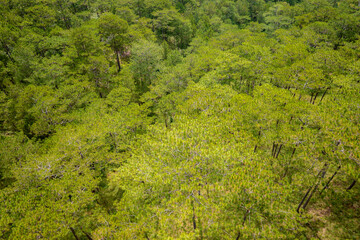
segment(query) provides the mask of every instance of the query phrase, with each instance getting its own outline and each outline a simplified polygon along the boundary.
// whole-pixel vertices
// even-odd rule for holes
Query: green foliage
[[[289,16],[291,10],[289,5],[285,3],[278,3],[271,7],[270,7],[268,12],[264,13],[265,22],[268,24],[272,31],[280,28],[289,28],[294,20]]]
[[[286,1],[238,0],[3,0],[0,5],[0,239],[278,239],[359,239],[360,123],[360,33],[359,2],[355,0],[292,0]]]
[[[155,20],[154,21],[154,26],[157,35],[159,39],[167,41],[169,45],[176,47],[182,48],[186,48],[190,42],[191,36],[191,31],[190,22],[186,19],[181,16],[175,9],[168,9],[164,10],[158,11],[154,13]]]
[[[120,51],[123,47],[124,49],[124,45],[128,44],[126,37],[126,34],[128,30],[128,25],[126,21],[117,16],[110,13],[104,13],[99,19],[99,31],[103,38],[105,42],[109,44],[111,48],[115,51]]]
[[[132,50],[132,56],[130,69],[132,70],[135,83],[138,88],[137,90],[141,93],[145,92],[149,86],[155,78],[160,67],[160,63],[162,59],[162,50],[160,46],[154,43],[144,40],[133,45]]]

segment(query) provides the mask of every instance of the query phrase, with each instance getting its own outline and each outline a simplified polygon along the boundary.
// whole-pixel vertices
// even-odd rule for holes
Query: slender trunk
[[[240,231],[239,231],[237,236],[236,239],[237,240],[239,240],[241,235]]]
[[[351,185],[347,188],[347,190],[351,190],[354,186],[356,184],[356,180],[354,180]]]
[[[289,168],[289,166],[286,166],[283,176],[280,178],[282,179],[286,176]]]
[[[75,230],[71,227],[70,228],[70,229],[72,233],[76,240],[80,240],[76,234]]]
[[[278,156],[282,148],[283,144],[280,144],[279,150],[278,151],[276,155],[276,158],[278,158]]]
[[[83,230],[81,230],[85,235],[86,236],[88,240],[93,240],[91,236]]]
[[[330,183],[336,175],[340,169],[341,167],[340,165],[338,168],[331,177],[326,184],[322,190],[321,189],[320,196],[324,190],[328,188]]]
[[[312,104],[314,104],[316,99],[318,95],[318,91],[315,95],[314,99],[313,100]]]
[[[250,211],[248,210],[246,210],[243,220],[242,226],[243,224],[243,227],[246,221],[247,216],[248,216]]]
[[[150,240],[146,232],[145,231],[145,236],[147,240]]]
[[[257,149],[257,145],[255,145],[254,149],[254,153],[255,153]]]
[[[121,65],[120,60],[119,53],[120,52],[116,51],[116,57],[118,68],[118,72],[122,71],[121,70]]]
[[[300,204],[299,204],[297,209],[296,210],[299,214],[299,211],[301,207],[301,206],[310,192],[313,187],[314,186],[311,186],[308,191],[307,191],[305,195],[301,200]],[[321,177],[325,177],[324,176],[326,172],[327,163],[325,163],[324,166],[319,172],[317,176],[318,178]],[[309,202],[311,197],[314,192],[313,190],[311,194],[303,207],[304,210],[306,206]],[[316,188],[319,183],[317,183],[315,187]],[[323,173],[323,175],[321,176],[321,173]]]
[[[318,175],[321,177],[319,178],[324,178],[325,175],[328,169],[328,165],[329,164],[325,163],[323,168],[324,169],[320,170],[319,174],[321,174],[322,172],[322,175]]]
[[[309,197],[303,206],[304,211],[306,207],[310,201],[313,195],[316,191],[318,187],[319,183],[318,182],[315,186],[315,187],[311,193]]]
[[[321,103],[323,99],[329,88],[327,88],[323,94],[320,100],[319,105]]]
[[[275,144],[274,150],[272,154],[273,157],[275,157],[277,150],[278,144]]]
[[[276,157],[278,150],[282,149],[281,148],[281,144],[277,144],[276,147],[276,151],[274,153],[274,157]]]
[[[291,157],[292,159],[295,153],[296,149],[296,148],[294,148],[292,153]]]
[[[305,195],[302,199],[298,206],[297,210],[296,210],[299,214],[299,211],[301,207],[301,206],[307,197],[312,188],[312,185],[308,190]]]
[[[193,229],[196,230],[196,222],[195,209],[193,200],[191,201],[192,205],[193,214],[192,219],[193,225]]]
[[[325,178],[324,177],[327,171],[327,163],[325,163],[324,166],[319,172],[317,178],[318,176],[318,180],[313,190],[309,196],[309,198],[307,200],[304,204],[302,208],[305,210],[306,207],[310,201],[313,195],[316,191],[320,183],[321,178]]]
[[[168,123],[166,117],[165,115],[164,120],[166,128],[170,127],[168,125]]]

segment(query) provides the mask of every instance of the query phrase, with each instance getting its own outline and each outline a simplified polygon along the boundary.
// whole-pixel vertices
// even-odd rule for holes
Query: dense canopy
[[[19,0],[0,0],[0,239],[73,239],[78,240],[127,239],[360,239],[360,1],[355,0]]]

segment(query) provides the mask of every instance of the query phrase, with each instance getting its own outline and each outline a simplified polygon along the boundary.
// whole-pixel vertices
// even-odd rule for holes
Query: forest
[[[45,239],[72,240],[151,239],[360,239],[360,0],[35,0],[0,0],[0,239],[24,240]]]

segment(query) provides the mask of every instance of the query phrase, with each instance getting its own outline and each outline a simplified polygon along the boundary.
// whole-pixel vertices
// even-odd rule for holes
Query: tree
[[[164,40],[168,42],[172,47],[186,48],[190,42],[191,38],[191,33],[190,22],[182,17],[177,11],[176,9],[172,8],[171,9],[161,10],[153,13],[154,17],[154,26],[157,35],[160,40]]]
[[[118,16],[110,13],[105,13],[99,18],[99,22],[98,24],[100,33],[103,41],[107,43],[113,50],[115,54],[118,67],[118,72],[122,71],[121,70],[121,54],[126,50],[130,43],[130,40],[128,34],[128,23],[122,19]]]
[[[160,68],[160,64],[162,59],[162,48],[158,45],[154,43],[144,40],[134,44],[131,49],[132,53],[132,56],[130,68],[132,70],[135,83],[139,93],[144,93],[155,78]]]
[[[271,30],[275,30],[281,28],[286,28],[290,27],[293,21],[293,20],[290,16],[289,18],[290,12],[290,7],[288,4],[284,3],[279,3],[270,7],[268,11],[264,13],[264,17],[265,21],[270,27]]]

